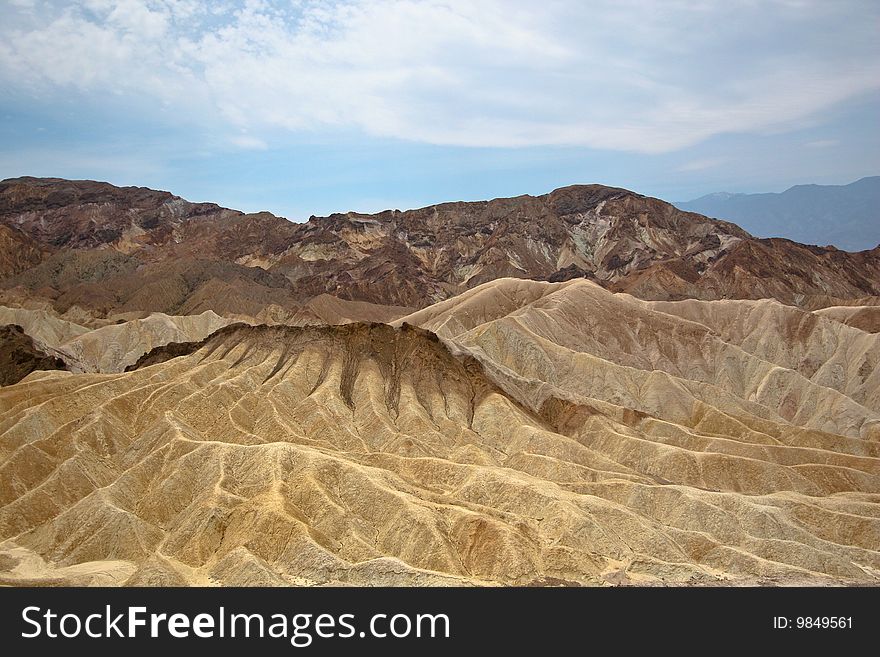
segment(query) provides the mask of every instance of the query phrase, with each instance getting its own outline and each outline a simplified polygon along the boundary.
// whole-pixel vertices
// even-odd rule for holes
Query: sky
[[[99,180],[164,189],[194,201],[210,201],[245,211],[267,210],[296,221],[337,211],[419,207],[438,202],[543,193],[573,183],[603,183],[678,202],[714,192],[775,192],[800,183],[844,184],[880,172],[880,6],[876,0],[664,0],[376,0],[300,1],[84,0],[80,2],[4,0],[0,34],[0,178],[27,175]]]

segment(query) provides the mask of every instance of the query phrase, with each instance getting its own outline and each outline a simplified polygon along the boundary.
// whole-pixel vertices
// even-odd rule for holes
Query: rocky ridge
[[[51,179],[16,179],[0,182],[0,222],[20,240],[31,240],[36,251],[19,263],[5,265],[8,274],[0,282],[0,302],[13,306],[40,298],[62,313],[78,307],[105,317],[119,312],[146,311],[177,315],[213,312],[256,316],[271,305],[292,316],[302,304],[325,293],[339,299],[418,308],[445,299],[490,280],[505,277],[558,281],[585,277],[615,291],[625,291],[645,299],[773,298],[788,304],[805,305],[820,296],[833,306],[841,299],[880,296],[880,249],[857,253],[807,246],[781,239],[759,240],[732,224],[681,211],[664,202],[621,189],[592,185],[569,186],[539,197],[526,196],[471,203],[446,203],[406,212],[388,211],[372,215],[342,213],[295,224],[267,213],[246,215],[209,204],[192,204],[164,192]]]

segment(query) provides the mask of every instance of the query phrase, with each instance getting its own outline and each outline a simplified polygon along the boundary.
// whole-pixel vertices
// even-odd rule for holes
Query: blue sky
[[[6,0],[0,38],[0,177],[30,175],[96,179],[167,189],[192,200],[209,200],[248,211],[265,209],[295,220],[335,211],[417,207],[440,201],[543,193],[570,183],[600,182],[672,200],[686,200],[712,191],[777,192],[799,182],[844,183],[880,172],[880,4],[874,1],[746,0],[737,1],[553,0],[389,0],[322,2],[193,2],[189,0],[64,1]]]

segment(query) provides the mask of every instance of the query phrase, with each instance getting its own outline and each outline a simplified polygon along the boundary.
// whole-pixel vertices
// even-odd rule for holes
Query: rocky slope
[[[539,197],[526,196],[475,203],[447,203],[407,212],[388,211],[374,215],[339,214],[294,224],[267,213],[244,215],[209,204],[191,204],[167,193],[95,183],[19,178],[0,183],[0,224],[43,251],[8,266],[0,284],[0,303],[19,305],[36,298],[49,302],[61,313],[78,307],[103,316],[122,312],[145,311],[179,315],[212,310],[220,314],[257,316],[271,304],[292,315],[305,302],[323,294],[382,305],[420,308],[501,276],[556,281],[587,277],[606,287],[650,299],[774,298],[788,304],[804,305],[819,295],[835,306],[838,299],[880,296],[880,249],[853,254],[829,248],[807,247],[785,240],[757,240],[734,225],[678,210],[667,203],[620,189],[591,185],[567,187]]]
[[[155,249],[175,241],[177,231],[190,220],[200,218],[229,219],[242,213],[221,208],[213,203],[193,204],[165,192],[133,187],[120,188],[106,183],[90,181],[71,181],[62,179],[25,177],[0,181],[0,219],[6,225],[17,229],[48,249],[85,249],[111,246],[118,252]]]
[[[0,279],[6,278],[37,265],[47,254],[48,249],[42,248],[33,240],[19,230],[12,227],[0,224]]]

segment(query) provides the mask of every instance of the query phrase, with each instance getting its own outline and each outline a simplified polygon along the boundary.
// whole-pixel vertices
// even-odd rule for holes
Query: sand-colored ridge
[[[14,307],[8,307],[0,305],[0,325],[7,324],[15,324],[21,326],[28,335],[43,344],[55,348],[88,332],[89,328],[61,318],[51,310],[45,309],[30,309]]]
[[[815,314],[826,317],[869,333],[880,333],[880,306],[874,305],[869,305],[865,306],[831,306],[817,310]]]
[[[231,322],[228,318],[224,318],[209,310],[197,315],[181,316],[170,316],[160,313],[152,313],[147,318],[133,320],[99,328],[67,341],[59,346],[58,350],[76,372],[121,372],[144,354],[156,347],[173,342],[183,342],[203,339],[215,331]]]
[[[389,322],[410,312],[409,308],[338,299],[329,295],[320,295],[297,309],[285,309],[278,306],[268,306],[255,316],[232,313],[228,316],[221,316],[211,310],[206,310],[198,314],[173,316],[157,312],[150,313],[142,312],[118,313],[98,321],[97,326],[85,326],[64,319],[47,307],[28,308],[0,306],[0,324],[18,324],[48,353],[63,360],[70,371],[112,373],[124,371],[153,349],[172,343],[198,342],[229,323],[301,325],[336,325],[357,322]]]
[[[397,321],[421,324],[484,363],[524,403],[538,409],[546,396],[573,396],[589,403],[598,400],[643,412],[692,427],[698,405],[756,423],[792,424],[847,436],[870,438],[880,433],[880,340],[875,336],[773,301],[644,302],[624,294],[613,294],[588,281],[577,280],[556,284],[500,279]],[[510,298],[523,298],[523,305],[511,309]]]

